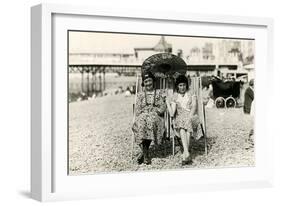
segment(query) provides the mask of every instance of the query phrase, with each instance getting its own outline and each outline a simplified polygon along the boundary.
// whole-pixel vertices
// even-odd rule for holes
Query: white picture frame
[[[180,13],[173,12],[168,15],[164,12],[115,10],[106,8],[98,8],[71,6],[51,4],[43,4],[32,7],[31,12],[31,47],[32,51],[31,68],[32,77],[31,92],[32,96],[31,103],[31,121],[32,125],[31,132],[31,197],[37,200],[45,201],[106,197],[130,195],[203,191],[261,187],[271,187],[273,183],[273,134],[270,130],[268,109],[272,103],[264,100],[263,95],[271,95],[271,91],[264,89],[260,82],[266,82],[268,88],[273,88],[273,83],[269,77],[274,75],[273,64],[273,20],[268,18],[250,17],[242,17]],[[111,26],[109,31],[130,31],[136,21],[141,25],[149,25],[148,22],[160,24],[164,27],[173,25],[179,28],[189,24],[195,25],[194,31],[196,35],[196,26],[209,27],[214,26],[214,30],[207,34],[202,31],[206,35],[216,36],[220,31],[222,36],[241,35],[238,37],[248,37],[254,35],[258,44],[256,52],[257,58],[256,83],[256,118],[255,131],[257,135],[256,154],[256,166],[252,168],[233,168],[198,170],[164,171],[114,174],[102,174],[87,176],[76,176],[69,178],[64,167],[68,164],[64,161],[67,154],[64,146],[65,142],[65,131],[60,125],[65,125],[67,117],[58,114],[61,108],[66,107],[65,103],[62,99],[66,97],[65,88],[58,84],[58,80],[62,80],[63,72],[56,72],[55,68],[62,63],[66,65],[66,61],[57,62],[60,57],[59,53],[63,54],[66,43],[58,44],[65,32],[70,24],[86,30],[94,26],[90,21],[106,20],[106,24],[101,24]],[[156,29],[152,26],[148,26],[147,31],[157,33]],[[118,28],[113,21],[120,21],[124,25]],[[135,31],[141,32],[143,28],[139,27]],[[176,34],[181,33],[180,29],[172,33]],[[70,18],[68,25],[64,18]],[[219,26],[216,31],[215,26]]]

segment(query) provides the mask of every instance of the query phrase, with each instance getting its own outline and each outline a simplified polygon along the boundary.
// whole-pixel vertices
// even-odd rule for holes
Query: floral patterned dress
[[[136,110],[136,118],[134,123],[132,129],[134,133],[136,142],[140,144],[144,139],[151,140],[156,144],[161,143],[162,138],[162,134],[164,126],[163,118],[162,117],[166,109],[166,105],[164,101],[163,92],[160,90],[155,90],[152,92],[141,92],[137,95]]]
[[[172,102],[176,104],[176,112],[174,116],[174,128],[176,131],[176,135],[179,136],[179,133],[180,129],[184,129],[188,132],[190,132],[192,136],[196,139],[200,139],[203,136],[200,124],[199,116],[196,114],[191,116],[191,112],[193,105],[196,105],[196,101],[197,101],[196,95],[192,94],[192,92],[187,92],[182,96],[181,94],[177,93],[173,94]]]

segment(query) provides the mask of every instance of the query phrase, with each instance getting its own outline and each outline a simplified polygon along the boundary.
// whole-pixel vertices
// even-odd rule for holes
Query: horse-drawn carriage
[[[151,56],[144,61],[142,67],[141,72],[143,73],[149,71],[154,75],[156,84],[154,88],[164,90],[166,98],[173,93],[175,89],[174,87],[176,79],[179,75],[187,75],[187,66],[183,59],[175,55],[168,53],[160,53]],[[193,77],[188,79],[190,83],[189,87],[196,94],[197,98],[197,113],[199,117],[201,126],[202,132],[205,138],[205,153],[207,153],[206,131],[205,120],[205,112],[202,99],[202,94],[201,77]],[[173,129],[173,120],[170,116],[168,112],[166,111],[163,117],[164,124],[163,131],[163,135],[167,138],[171,138],[173,142],[173,155],[175,152],[175,133]],[[141,75],[137,75],[136,86],[136,96],[141,89],[142,91],[141,82]],[[135,120],[135,110],[134,114],[133,123]],[[136,105],[136,98],[135,103]]]

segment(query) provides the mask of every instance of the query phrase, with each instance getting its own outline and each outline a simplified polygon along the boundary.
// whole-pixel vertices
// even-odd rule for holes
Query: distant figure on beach
[[[168,110],[171,117],[174,117],[174,129],[179,135],[181,139],[184,150],[182,156],[182,165],[191,164],[192,162],[191,156],[189,152],[190,140],[191,134],[196,140],[203,136],[200,126],[199,116],[195,114],[197,105],[196,95],[189,89],[189,83],[187,78],[183,74],[176,79],[175,89],[176,87],[176,91],[170,101],[168,98],[166,101]]]
[[[244,96],[244,105],[243,109],[245,114],[250,115],[253,117],[254,113],[254,81],[252,78],[249,83],[249,87],[246,90]],[[254,133],[254,131],[252,128],[249,133],[249,137],[251,141],[252,138]]]
[[[249,83],[249,87],[246,90],[244,96],[244,107],[243,107],[245,115],[246,114],[250,114],[251,112],[252,103],[254,99],[254,81],[252,78]]]
[[[79,96],[77,100],[78,101],[88,100],[88,96],[85,94],[87,93],[81,92],[80,91]]]
[[[128,97],[131,96],[131,92],[129,87],[128,86],[124,94],[126,96],[124,97]]]
[[[163,128],[162,121],[164,113],[166,110],[166,105],[161,91],[155,89],[155,79],[154,75],[150,72],[145,72],[142,77],[142,86],[144,87],[144,91],[137,94],[136,107],[136,118],[132,128],[137,144],[141,147],[141,152],[138,156],[137,160],[139,164],[151,164],[151,160],[149,148],[152,141],[156,144],[162,143],[161,142],[162,135],[161,132]]]

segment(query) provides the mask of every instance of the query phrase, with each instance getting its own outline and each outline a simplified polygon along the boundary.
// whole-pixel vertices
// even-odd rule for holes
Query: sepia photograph
[[[67,36],[68,46],[68,69],[67,73],[68,79],[68,175],[89,175],[105,173],[200,169],[244,167],[255,167],[255,141],[254,134],[255,104],[254,100],[255,70],[255,39],[219,37],[167,35],[104,32],[98,31],[90,31],[68,30]]]

